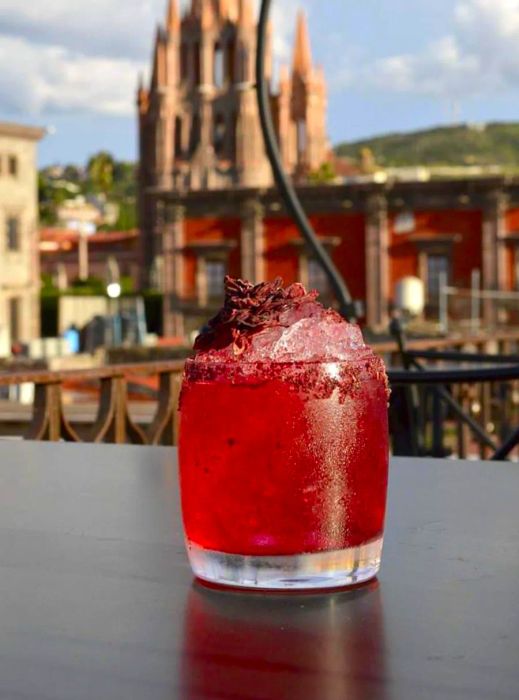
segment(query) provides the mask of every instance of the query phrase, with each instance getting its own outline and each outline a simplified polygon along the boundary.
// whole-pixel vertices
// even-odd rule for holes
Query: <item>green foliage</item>
[[[336,177],[336,173],[333,164],[329,162],[324,162],[317,170],[310,173],[308,179],[310,183],[315,184],[328,184],[334,181]]]
[[[65,166],[56,174],[56,168],[45,168],[40,171],[38,180],[40,220],[43,225],[52,226],[57,224],[57,209],[65,200],[80,195],[102,196],[119,206],[119,216],[115,225],[101,227],[102,230],[131,230],[137,228],[136,165],[131,162],[115,160],[111,154],[104,150],[90,157],[85,168],[70,164]]]
[[[356,142],[340,144],[336,149],[338,155],[358,159],[361,151],[366,148],[371,150],[377,163],[382,167],[415,166],[423,165],[428,166],[499,165],[513,170],[519,168],[519,123],[490,123],[486,125],[463,125],[448,127],[441,127],[409,133],[396,133]]]
[[[73,281],[70,288],[64,293],[76,296],[106,296],[106,283],[102,279],[95,277],[89,277],[88,279],[84,280],[77,279]]]
[[[42,273],[41,278],[41,294],[48,296],[54,296],[58,294],[58,290],[54,284],[54,280],[52,275],[48,273]]]
[[[112,155],[105,151],[102,151],[92,156],[87,163],[87,171],[89,180],[89,184],[93,192],[107,194],[112,190],[114,179],[114,159]]]
[[[128,276],[122,275],[120,279],[121,291],[121,295],[131,295],[135,292],[134,285],[134,281],[132,277]]]

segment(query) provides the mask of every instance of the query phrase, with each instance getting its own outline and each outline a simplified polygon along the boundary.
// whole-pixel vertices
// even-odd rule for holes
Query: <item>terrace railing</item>
[[[390,406],[390,421],[394,453],[402,455],[429,455],[438,457],[455,456],[462,458],[476,456],[483,458],[502,459],[517,455],[519,438],[519,359],[517,339],[496,336],[497,352],[489,353],[480,346],[470,350],[449,347],[419,348],[408,346],[399,327],[394,328],[403,369],[390,369],[389,376],[393,391]]]
[[[403,352],[395,341],[374,346],[387,360],[393,393],[390,413],[394,453],[401,454],[422,454],[468,456],[475,454],[492,457],[506,442],[519,422],[519,362],[510,361],[519,346],[519,331],[490,336],[479,335],[458,338],[409,341]],[[0,435],[39,440],[174,445],[177,441],[177,407],[183,368],[182,360],[119,365],[81,371],[48,372],[44,370],[0,373],[0,390],[29,384],[34,386],[34,402],[27,406],[11,401],[0,402]],[[65,401],[78,387],[92,391],[88,403]],[[429,370],[411,365],[424,360],[430,364]],[[470,361],[472,368],[458,368]]]
[[[1,434],[6,435],[17,435],[26,439],[51,441],[129,443],[145,445],[175,444],[177,439],[177,408],[184,362],[172,361],[151,363],[118,365],[80,371],[49,372],[45,371],[5,373],[0,375],[0,387],[18,386],[26,384],[34,384],[34,401],[28,417],[25,409],[5,402],[0,414]],[[89,389],[98,399],[95,413],[80,404],[67,408],[64,402],[65,393],[79,389]],[[143,406],[142,401],[131,402],[132,395],[138,399],[147,398],[146,410],[138,409]],[[149,384],[141,382],[143,378],[155,380]]]

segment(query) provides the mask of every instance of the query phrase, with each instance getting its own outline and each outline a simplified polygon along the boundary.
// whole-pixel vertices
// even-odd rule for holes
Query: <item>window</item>
[[[199,145],[201,129],[201,125],[200,118],[199,114],[195,114],[193,118],[192,123],[190,137],[190,153],[193,154]]]
[[[21,300],[18,298],[11,298],[9,301],[9,320],[10,340],[11,344],[18,342],[20,339],[20,316]]]
[[[231,155],[232,159],[235,159],[237,155],[237,145],[238,123],[238,111],[234,110],[231,116],[231,126],[230,141]]]
[[[8,172],[10,176],[16,177],[18,174],[18,160],[16,156],[12,155],[8,157]]]
[[[214,49],[214,83],[216,87],[223,87],[225,80],[225,57],[223,49],[220,43],[216,43]]]
[[[297,147],[298,153],[300,157],[304,156],[306,152],[307,142],[306,122],[303,120],[299,120],[297,123]]]
[[[213,131],[213,141],[215,153],[220,156],[225,149],[226,128],[224,117],[220,114],[215,116]]]
[[[7,220],[7,237],[6,235],[7,250],[14,251],[18,251],[20,247],[19,220],[15,217],[9,217]]]
[[[181,45],[180,54],[180,80],[183,81],[187,79],[188,73],[188,67],[189,47],[184,41]]]
[[[226,274],[226,266],[223,261],[215,260],[207,260],[206,263],[207,289],[208,298],[213,299],[222,297],[224,293],[224,278]]]
[[[201,59],[200,52],[201,54],[200,42],[196,42],[194,45],[194,81],[196,85],[199,85],[201,81]]]
[[[428,300],[430,304],[437,304],[439,301],[439,296],[442,280],[446,280],[448,284],[450,265],[449,257],[443,254],[427,254],[427,288]]]
[[[175,146],[175,157],[180,158],[182,155],[182,119],[177,116],[175,120],[174,142]]]
[[[410,233],[414,231],[416,226],[414,213],[411,211],[405,211],[400,213],[395,216],[394,225],[394,230],[395,234],[401,234]]]
[[[152,289],[159,290],[163,290],[164,278],[164,260],[162,256],[157,256],[154,260],[151,268],[150,275],[150,284]]]
[[[308,259],[308,288],[312,290],[316,290],[321,294],[326,296],[329,292],[329,284],[328,279],[324,270],[317,260],[313,259]]]
[[[234,84],[236,77],[235,71],[236,57],[236,43],[233,39],[228,45],[226,56],[226,60],[227,64],[226,73],[230,82]]]

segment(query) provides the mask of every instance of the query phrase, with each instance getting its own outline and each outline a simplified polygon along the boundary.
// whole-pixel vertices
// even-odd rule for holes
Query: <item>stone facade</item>
[[[140,85],[137,96],[140,145],[140,224],[142,239],[143,271],[149,270],[161,246],[155,233],[161,216],[149,191],[157,188],[177,192],[269,187],[272,183],[271,169],[266,156],[261,132],[255,87],[254,70],[257,30],[252,0],[193,0],[184,17],[179,14],[178,0],[170,0],[165,26],[158,27],[154,48],[152,78],[149,86]],[[279,90],[271,90],[271,104],[281,152],[286,170],[299,180],[320,167],[328,158],[330,150],[326,132],[326,87],[323,72],[313,65],[305,15],[299,14],[292,67],[281,67]],[[268,72],[272,63],[269,49]]]
[[[376,331],[387,330],[398,282],[405,276],[419,277],[423,281],[431,318],[437,318],[439,269],[445,270],[452,286],[469,289],[473,271],[480,271],[484,289],[504,292],[519,291],[519,178],[502,178],[377,184],[363,183],[349,185],[301,186],[297,189],[313,226],[346,281],[354,298],[364,310],[360,323]],[[287,284],[298,280],[320,291],[325,303],[333,303],[333,297],[318,265],[306,248],[294,223],[286,214],[279,196],[274,189],[235,189],[224,195],[217,191],[181,193],[166,191],[156,193],[156,200],[163,214],[163,231],[171,231],[165,267],[175,271],[170,277],[165,276],[166,327],[171,335],[189,334],[199,328],[217,309],[221,301],[223,273],[245,277],[255,281],[282,276]],[[494,323],[495,306],[483,305],[484,316],[489,325]],[[509,323],[519,323],[519,316],[515,312]],[[210,279],[212,293],[206,293]],[[220,289],[213,281],[220,278]]]
[[[24,343],[39,337],[39,291],[40,285],[39,262],[37,172],[36,153],[37,143],[46,133],[41,129],[11,124],[0,123],[0,357],[8,354],[13,343],[20,342]]]

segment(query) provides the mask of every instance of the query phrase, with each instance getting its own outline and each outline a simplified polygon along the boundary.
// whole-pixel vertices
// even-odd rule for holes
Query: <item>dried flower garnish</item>
[[[314,301],[319,294],[314,291],[308,293],[302,284],[296,283],[284,288],[282,278],[277,278],[272,282],[266,282],[254,285],[250,282],[226,276],[225,281],[225,297],[224,306],[214,318],[210,320],[206,328],[196,339],[194,347],[197,351],[217,350],[232,345],[234,355],[238,356],[244,353],[250,345],[250,337],[263,329],[279,325],[279,317],[286,310],[297,307],[304,302]]]

